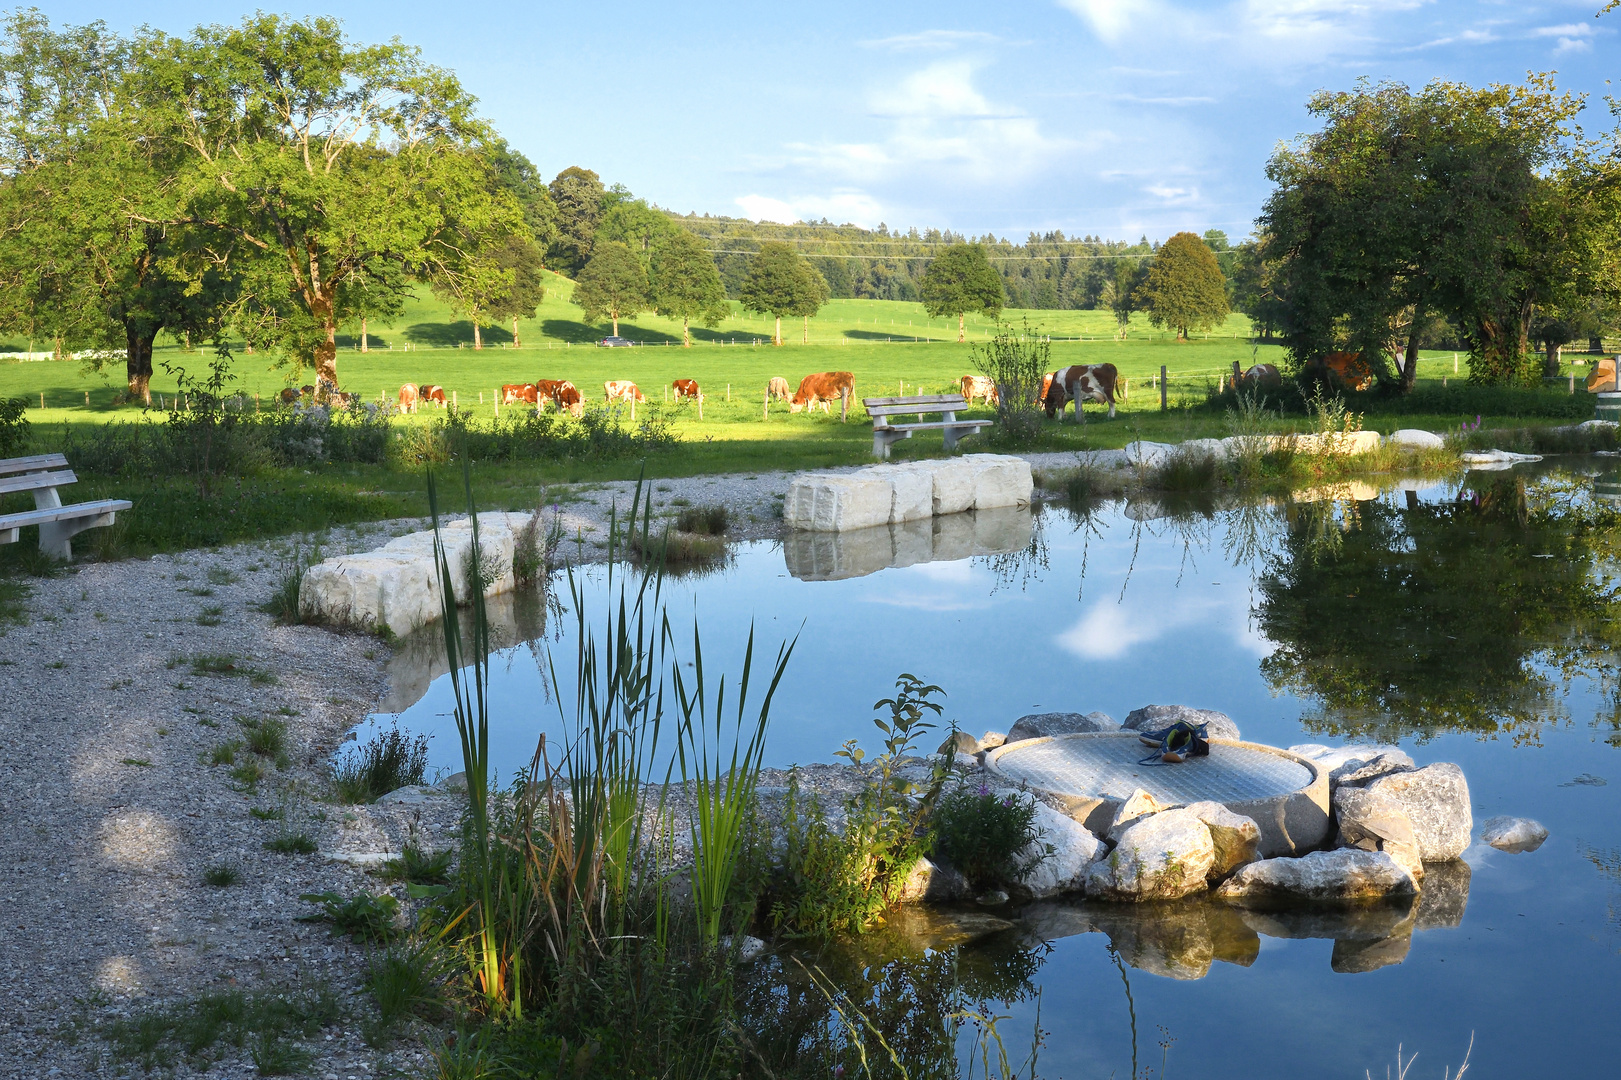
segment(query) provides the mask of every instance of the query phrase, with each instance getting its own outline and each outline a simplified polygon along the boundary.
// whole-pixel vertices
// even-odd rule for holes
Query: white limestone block
[[[974,508],[979,510],[1028,505],[1032,496],[1034,485],[1031,467],[1026,460],[1008,455],[979,454],[966,456],[964,460],[971,462],[976,471],[974,485]]]
[[[811,474],[794,478],[785,501],[784,518],[791,527],[826,532],[837,532],[889,523],[893,499],[892,485],[885,479],[857,474]]]
[[[974,508],[978,470],[973,461],[977,454],[963,457],[930,463],[933,489],[933,513],[937,516],[957,514]]]

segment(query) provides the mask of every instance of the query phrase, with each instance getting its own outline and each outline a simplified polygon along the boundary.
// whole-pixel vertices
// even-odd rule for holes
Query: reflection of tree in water
[[[1016,551],[978,557],[993,575],[991,596],[1004,589],[1012,589],[1015,585],[1022,592],[1033,582],[1039,583],[1049,567],[1049,556],[1044,534],[1044,518],[1041,506],[1032,506],[1030,540],[1026,545]]]
[[[1452,502],[1393,507],[1382,502],[1360,503],[1350,515],[1322,502],[1292,506],[1277,547],[1257,581],[1259,630],[1278,647],[1260,666],[1273,689],[1318,698],[1323,712],[1305,720],[1311,729],[1339,735],[1420,736],[1446,731],[1510,732],[1532,739],[1543,721],[1562,712],[1558,691],[1575,675],[1610,677],[1617,635],[1615,565],[1618,518],[1611,511],[1576,497],[1568,482],[1549,477],[1528,489],[1523,478],[1507,473],[1477,478]]]
[[[881,1033],[904,1071],[898,1069],[870,1032],[866,1032],[866,1063],[872,1077],[957,1078],[957,1055],[960,1012],[995,1015],[991,1003],[1009,1004],[1036,998],[1034,979],[1051,947],[1031,944],[1016,932],[1004,932],[964,945],[922,948],[898,931],[884,929],[800,958],[806,968],[818,969],[841,993],[839,1002],[851,1022],[862,1024],[855,1011]],[[738,1011],[755,1059],[777,1077],[829,1077],[842,1065],[845,1077],[864,1075],[858,1049],[835,1004],[792,958],[774,958],[745,971],[737,986]],[[1021,1040],[1035,1036],[1034,1032],[1001,1032],[1013,1061],[1024,1057]]]
[[[1621,930],[1621,849],[1611,848],[1604,849],[1588,848],[1584,853],[1586,858],[1603,874],[1611,880],[1607,907],[1610,920]]]

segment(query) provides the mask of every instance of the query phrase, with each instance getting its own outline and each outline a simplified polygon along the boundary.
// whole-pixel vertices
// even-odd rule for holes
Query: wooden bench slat
[[[974,428],[990,426],[995,422],[987,419],[967,420],[928,422],[889,425],[876,429],[883,431],[904,431],[955,428]]]
[[[21,473],[42,471],[55,468],[66,468],[68,463],[64,455],[59,453],[0,460],[0,476]]]
[[[9,530],[27,526],[85,517],[93,517],[113,512],[131,509],[133,504],[126,500],[110,499],[37,510],[0,515],[0,530]]]
[[[867,407],[904,406],[933,403],[964,402],[964,398],[959,394],[922,395],[914,397],[898,397],[868,398],[862,399],[863,405]]]
[[[0,494],[28,491],[56,487],[76,482],[76,475],[70,470],[51,472],[29,473],[0,478]]]

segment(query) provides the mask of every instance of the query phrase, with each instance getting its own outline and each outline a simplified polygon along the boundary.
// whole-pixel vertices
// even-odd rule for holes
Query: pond
[[[1457,761],[1469,777],[1476,824],[1499,813],[1538,818],[1553,834],[1537,852],[1508,855],[1476,843],[1461,862],[1431,873],[1418,904],[1338,916],[1244,913],[1210,902],[1132,908],[1070,900],[1029,906],[1012,928],[910,915],[878,934],[818,958],[842,989],[899,1042],[911,1076],[929,1075],[975,1051],[974,1034],[943,1019],[966,1006],[993,1015],[1015,1061],[1024,1058],[1040,1019],[1042,1076],[1141,1076],[1158,1069],[1219,1078],[1273,1074],[1351,1078],[1393,1067],[1398,1045],[1420,1057],[1413,1078],[1455,1070],[1473,1039],[1470,1069],[1481,1076],[1600,1075],[1621,1055],[1621,1033],[1606,1010],[1621,979],[1621,688],[1617,662],[1621,633],[1621,474],[1608,459],[1572,459],[1448,481],[1305,493],[1284,504],[1240,504],[1200,498],[964,517],[931,533],[739,544],[722,567],[664,583],[672,618],[701,624],[706,668],[736,672],[751,625],[766,654],[797,634],[797,645],[773,706],[767,763],[825,761],[848,738],[876,747],[871,706],[907,671],[947,691],[945,719],[976,735],[1032,712],[1104,710],[1118,719],[1143,704],[1178,703],[1222,710],[1259,743],[1398,741],[1418,762]],[[562,732],[557,699],[573,704],[574,620],[555,581],[549,597],[504,598],[496,607],[503,644],[493,657],[493,757],[505,777],[526,765],[540,731]],[[388,698],[372,721],[430,733],[434,766],[460,767],[442,658],[433,629],[401,644]],[[786,1054],[828,1023],[826,1003],[783,959],[769,959],[754,1010],[760,1038]],[[605,568],[575,571],[588,610],[605,614]],[[546,650],[556,655],[561,686],[550,680]]]

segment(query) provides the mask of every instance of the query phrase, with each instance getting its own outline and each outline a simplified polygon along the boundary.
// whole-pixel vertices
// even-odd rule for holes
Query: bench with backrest
[[[131,509],[130,501],[113,499],[63,505],[58,489],[77,480],[62,454],[46,454],[28,457],[0,460],[0,494],[31,492],[36,508],[32,511],[0,514],[0,543],[14,543],[19,540],[21,527],[39,525],[40,550],[49,557],[71,559],[71,537],[86,529],[112,525],[117,511]]]
[[[890,455],[890,446],[893,442],[911,437],[916,430],[941,430],[946,450],[953,449],[960,438],[992,425],[991,420],[956,420],[956,413],[968,407],[961,393],[905,397],[865,398],[862,403],[873,420],[873,447],[876,458],[887,459]],[[920,420],[915,423],[893,423],[891,417],[916,414]],[[942,419],[935,421],[924,421],[923,416],[938,413]]]

